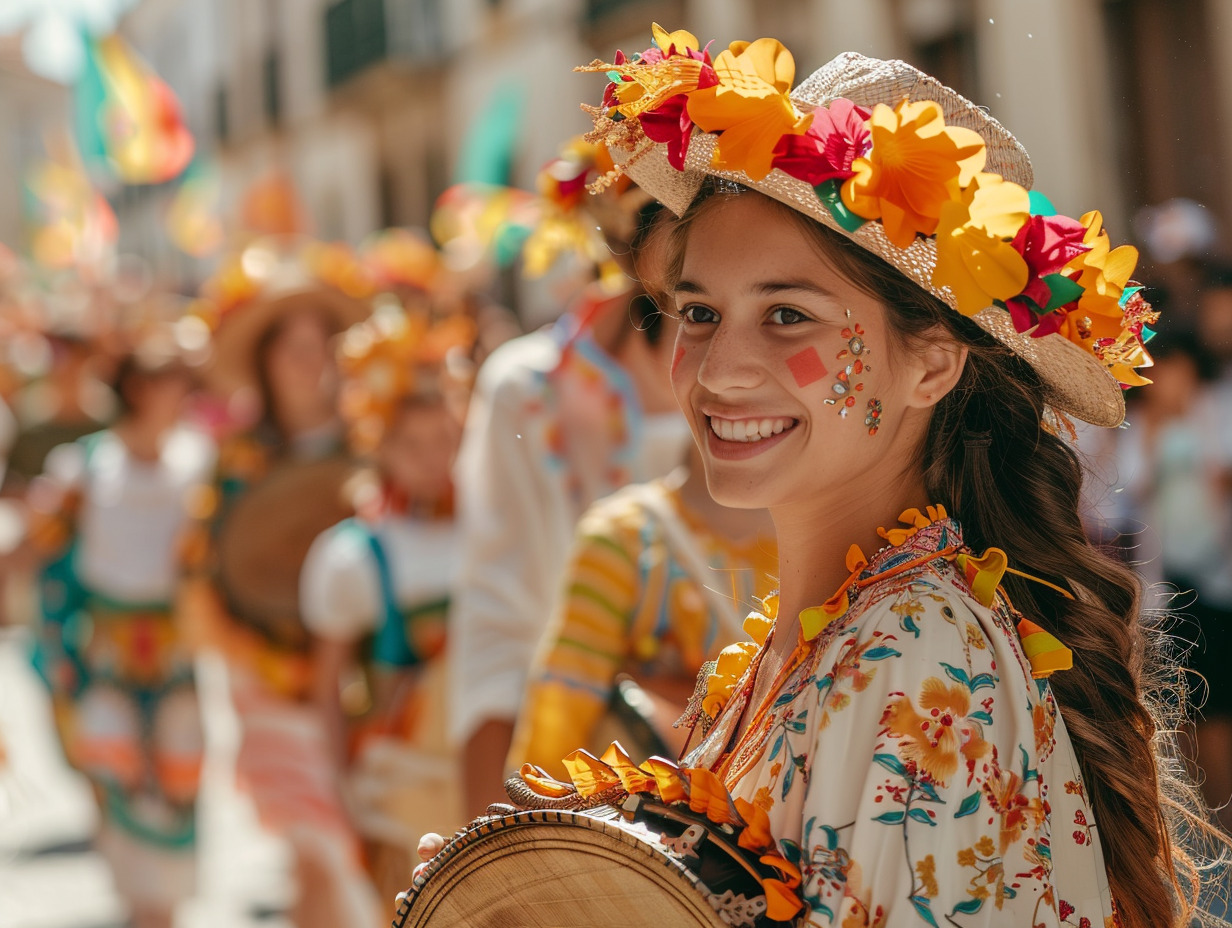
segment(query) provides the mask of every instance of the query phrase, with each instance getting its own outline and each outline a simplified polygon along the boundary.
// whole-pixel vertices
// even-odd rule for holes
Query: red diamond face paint
[[[809,386],[826,376],[827,371],[816,349],[811,346],[785,359],[786,363],[798,386],[802,388]]]

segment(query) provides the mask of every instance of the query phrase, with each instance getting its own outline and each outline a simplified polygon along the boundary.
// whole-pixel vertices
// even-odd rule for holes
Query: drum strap
[[[365,535],[377,569],[382,605],[382,619],[375,638],[373,649],[376,660],[398,666],[408,666],[416,661],[408,643],[402,615],[398,607],[390,562],[383,543],[373,528],[357,520],[350,520],[353,525]]]

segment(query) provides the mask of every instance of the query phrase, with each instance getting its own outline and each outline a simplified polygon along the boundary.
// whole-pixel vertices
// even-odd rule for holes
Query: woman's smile
[[[750,459],[772,449],[793,435],[799,423],[798,419],[782,417],[733,419],[707,416],[708,429],[707,446],[710,453],[716,458],[729,461]]]

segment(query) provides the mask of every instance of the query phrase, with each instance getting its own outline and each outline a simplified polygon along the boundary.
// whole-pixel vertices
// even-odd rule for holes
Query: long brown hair
[[[1126,928],[1184,924],[1195,915],[1203,871],[1194,860],[1226,852],[1229,840],[1210,823],[1198,794],[1179,761],[1175,735],[1185,704],[1184,685],[1160,623],[1142,615],[1142,583],[1133,571],[1089,542],[1080,517],[1080,497],[1084,468],[1073,448],[1046,425],[1048,393],[1030,364],[880,258],[788,206],[770,200],[847,279],[885,305],[894,339],[908,351],[941,333],[969,349],[968,359],[957,386],[936,405],[919,454],[930,502],[940,502],[961,519],[966,542],[976,551],[995,546],[1004,550],[1013,566],[1066,588],[1074,599],[1007,573],[1002,586],[1019,611],[1063,641],[1074,653],[1074,669],[1051,676],[1050,682],[1079,762],[1100,835],[1105,865],[1120,922]],[[752,191],[708,180],[676,229],[677,273],[688,226],[714,197]]]

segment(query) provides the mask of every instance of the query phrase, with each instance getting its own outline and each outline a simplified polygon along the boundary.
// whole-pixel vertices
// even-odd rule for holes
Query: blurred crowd
[[[620,740],[638,753],[677,753],[674,727],[704,663],[739,635],[742,615],[771,592],[778,559],[767,514],[720,509],[711,499],[669,384],[675,322],[657,309],[669,230],[662,208],[624,178],[588,193],[613,168],[605,150],[576,139],[540,174],[537,193],[470,185],[445,192],[428,233],[386,229],[353,249],[276,226],[242,237],[193,297],[158,292],[129,268],[101,278],[45,270],[7,254],[0,272],[0,438],[5,468],[0,514],[3,623],[43,682],[63,759],[88,780],[100,810],[96,846],[136,927],[179,924],[188,905],[219,925],[279,914],[294,926],[387,924],[422,832],[453,830],[502,796],[503,776],[526,760],[555,770],[568,750]],[[282,896],[232,891],[202,857],[246,853],[228,843],[232,807],[248,808],[263,837],[280,848],[292,889]],[[525,335],[516,316],[485,295],[494,268],[514,257],[546,296],[531,316],[555,320]],[[0,763],[19,764],[23,744],[6,736],[0,713]],[[294,195],[274,180],[248,198],[285,201]]]
[[[671,217],[612,168],[604,149],[574,139],[541,173],[536,193],[489,187],[453,187],[439,201],[431,232],[385,229],[354,248],[268,227],[239,241],[192,297],[163,293],[121,266],[103,280],[43,271],[6,253],[0,263],[0,441],[4,466],[0,518],[0,610],[45,685],[63,757],[89,781],[101,813],[95,841],[138,928],[176,924],[191,899],[219,926],[277,913],[296,926],[376,926],[388,923],[395,895],[409,884],[416,840],[426,831],[449,833],[502,796],[503,777],[527,761],[556,774],[566,752],[620,740],[634,755],[677,754],[676,718],[686,710],[699,672],[738,635],[743,614],[773,592],[778,557],[767,513],[726,510],[713,502],[669,385],[675,327],[659,289],[671,248]],[[1165,212],[1157,261],[1168,264],[1165,328],[1152,342],[1154,388],[1130,394],[1130,428],[1075,437],[1093,467],[1089,529],[1160,584],[1144,607],[1174,614],[1200,712],[1193,742],[1212,806],[1232,797],[1232,689],[1220,672],[1232,653],[1232,268],[1209,258],[1211,241]],[[292,891],[281,899],[226,892],[203,868],[201,849],[225,847],[233,819],[206,811],[241,802],[288,862]],[[514,258],[540,283],[533,318],[554,320],[530,332],[490,297],[493,268]],[[0,724],[0,769],[19,751]]]

